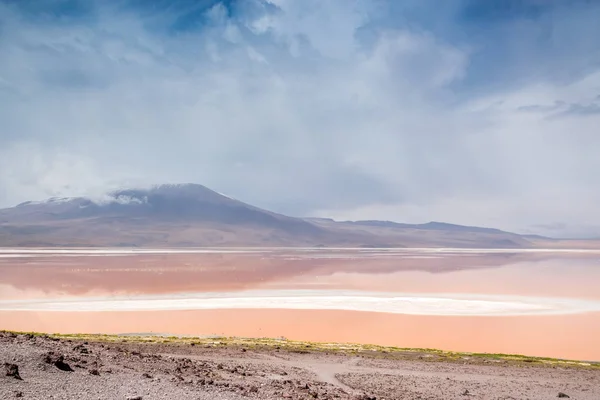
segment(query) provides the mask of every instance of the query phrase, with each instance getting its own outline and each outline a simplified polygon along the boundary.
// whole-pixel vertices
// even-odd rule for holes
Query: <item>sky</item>
[[[188,182],[198,183],[248,203],[293,216],[330,217],[343,220],[376,219],[415,223],[441,221],[562,237],[600,237],[600,0],[297,0],[0,0],[0,207],[56,196],[94,196],[117,188]]]

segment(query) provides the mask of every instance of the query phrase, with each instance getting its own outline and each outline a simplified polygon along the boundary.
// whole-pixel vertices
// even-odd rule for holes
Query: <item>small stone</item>
[[[560,398],[570,398],[570,396],[562,392],[559,392],[557,397]]]
[[[375,396],[371,396],[364,394],[356,396],[355,395],[355,400],[377,400]]]
[[[6,376],[10,377],[14,377],[15,379],[22,380],[22,379],[19,373],[19,368],[16,364],[6,363],[4,365],[6,373]]]
[[[126,400],[143,400],[143,397],[141,396],[129,396],[131,397],[127,397]]]
[[[23,396],[23,392],[19,391],[15,392],[15,397],[18,398],[22,398]]]
[[[90,371],[89,369],[89,374],[93,375],[98,376],[100,375],[99,371],[96,369],[91,369]]]

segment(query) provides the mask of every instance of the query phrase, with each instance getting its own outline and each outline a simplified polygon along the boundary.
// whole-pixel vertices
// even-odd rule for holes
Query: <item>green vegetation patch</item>
[[[285,338],[252,338],[230,337],[203,337],[160,335],[116,335],[94,334],[46,334],[34,332],[16,332],[0,331],[6,333],[31,335],[66,340],[72,340],[117,343],[149,343],[180,345],[189,345],[209,347],[233,347],[259,351],[264,350],[281,350],[298,353],[319,352],[337,354],[343,354],[373,358],[405,360],[416,360],[434,362],[468,362],[488,364],[496,364],[500,363],[527,366],[531,365],[554,367],[600,369],[600,362],[591,362],[559,359],[544,357],[534,357],[514,354],[484,353],[456,352],[425,348],[409,348],[364,344],[342,343],[321,343],[289,340]]]

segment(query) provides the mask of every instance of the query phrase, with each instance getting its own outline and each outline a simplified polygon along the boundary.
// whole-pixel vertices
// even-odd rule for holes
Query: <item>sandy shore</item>
[[[0,374],[0,398],[51,399],[138,399],[145,400],[173,398],[202,400],[215,399],[234,400],[247,398],[268,399],[375,399],[379,400],[414,399],[548,399],[563,396],[584,400],[600,399],[600,366],[513,357],[492,356],[486,357],[444,353],[374,348],[366,346],[351,347],[320,345],[282,341],[241,341],[222,339],[170,339],[152,338],[152,343],[144,342],[149,339],[117,337],[107,338],[90,337],[66,338],[0,333],[0,363],[4,363],[4,373]]]

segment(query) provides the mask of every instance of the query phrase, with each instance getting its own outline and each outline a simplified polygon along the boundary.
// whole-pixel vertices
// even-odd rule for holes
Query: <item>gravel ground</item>
[[[381,353],[355,355],[309,350],[303,351],[266,347],[261,349],[227,346],[122,342],[110,342],[57,339],[53,337],[6,333],[0,333],[0,399],[74,399],[81,400],[224,399],[363,399],[387,400],[400,399],[541,399],[562,398],[600,400],[600,368],[529,365],[498,360],[465,357],[454,362],[438,362],[429,355],[415,353],[400,359]]]

